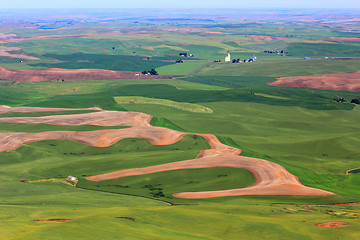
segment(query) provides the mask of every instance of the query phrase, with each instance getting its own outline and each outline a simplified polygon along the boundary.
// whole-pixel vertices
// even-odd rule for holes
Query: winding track
[[[0,118],[0,122],[29,123],[44,123],[58,125],[83,125],[88,124],[104,126],[129,126],[132,128],[83,132],[63,131],[59,131],[35,133],[0,133],[0,151],[6,151],[15,149],[27,143],[44,140],[54,139],[71,140],[98,147],[104,147],[109,146],[124,138],[140,138],[149,140],[153,145],[165,145],[172,144],[180,140],[184,135],[191,134],[202,136],[209,142],[211,149],[202,151],[197,159],[176,162],[149,167],[123,170],[86,177],[87,180],[94,181],[99,181],[129,176],[140,175],[173,170],[218,167],[231,167],[249,169],[254,175],[256,180],[253,185],[243,188],[216,191],[175,193],[174,196],[181,198],[207,198],[225,196],[252,195],[330,195],[335,194],[330,192],[318,189],[307,187],[301,184],[297,177],[288,172],[284,167],[269,161],[249,157],[239,156],[241,150],[222,144],[214,135],[208,134],[204,134],[186,133],[164,128],[150,126],[152,116],[142,113],[130,112],[102,111],[99,112],[71,115],[63,115],[39,117],[26,117]]]

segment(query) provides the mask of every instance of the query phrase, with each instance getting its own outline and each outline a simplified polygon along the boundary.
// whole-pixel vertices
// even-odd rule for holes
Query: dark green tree
[[[352,99],[351,102],[351,103],[360,104],[360,99],[358,98],[354,98],[356,99]]]
[[[155,69],[151,69],[150,72],[151,75],[158,75],[157,71]]]

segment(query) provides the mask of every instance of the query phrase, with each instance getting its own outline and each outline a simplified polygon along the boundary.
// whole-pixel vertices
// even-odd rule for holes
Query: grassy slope
[[[188,74],[192,71],[201,66],[207,63],[207,61],[187,61],[185,59],[183,63],[179,63],[174,65],[170,65],[164,66],[157,68],[157,72],[161,75],[184,75]]]
[[[170,148],[166,146],[152,146],[142,140],[136,140],[136,144],[130,139],[119,142],[111,148],[94,148],[79,144],[65,141],[48,141],[33,143],[6,154],[15,154],[22,162],[13,161],[7,156],[0,158],[10,160],[2,172],[1,211],[2,222],[7,226],[1,233],[2,238],[13,239],[37,239],[51,235],[52,239],[61,239],[81,232],[80,239],[92,238],[113,239],[119,235],[132,239],[165,239],[169,238],[182,239],[206,239],[210,238],[233,239],[240,235],[247,237],[265,238],[270,235],[280,239],[328,239],[328,236],[323,236],[323,229],[313,226],[318,222],[329,221],[329,218],[352,223],[345,231],[340,229],[334,232],[335,236],[352,238],[356,236],[357,221],[346,216],[336,216],[337,212],[352,211],[357,209],[347,207],[343,207],[329,215],[327,211],[311,213],[305,212],[291,212],[283,208],[298,208],[294,204],[352,201],[348,199],[335,196],[327,197],[279,197],[275,196],[263,197],[235,197],[182,202],[187,204],[173,207],[161,202],[145,198],[138,198],[129,196],[77,189],[57,183],[35,183],[25,184],[17,181],[23,177],[56,177],[59,173],[64,176],[68,174],[93,173],[110,170],[101,168],[115,168],[114,155],[116,150],[129,151],[127,155],[135,150],[139,151],[137,146],[146,151],[155,148]],[[143,187],[144,181],[156,183],[162,182],[170,187],[172,191],[186,189],[172,181],[166,182],[170,178],[183,177],[182,181],[204,179],[220,172],[212,170],[196,170],[196,175],[184,171],[178,176],[170,173],[151,176],[133,177],[130,183]],[[144,166],[144,159],[150,166],[156,163],[142,154],[141,160],[135,155],[133,160],[120,157],[124,165],[118,168]],[[34,219],[77,219],[67,223],[36,223]],[[63,150],[80,152],[85,151],[87,156],[80,157],[71,156],[61,157]],[[98,184],[105,185],[103,191],[112,191],[110,184],[105,181]],[[238,181],[237,171],[230,171],[231,179]],[[129,184],[129,180],[113,180],[121,185]],[[206,182],[191,189],[200,190],[210,182]],[[153,198],[149,187],[135,191],[146,191]],[[106,161],[98,166],[90,161]],[[129,217],[136,220],[133,222],[118,217]],[[54,144],[49,154],[44,152],[49,150],[48,144]],[[190,142],[183,142],[180,147],[188,147]],[[111,156],[107,162],[102,152]],[[153,158],[159,160],[158,150]],[[306,234],[299,234],[298,229],[302,229]],[[164,153],[167,158],[172,151]],[[170,221],[177,224],[164,224]],[[34,153],[38,159],[33,161]],[[262,231],[257,230],[260,224]],[[89,167],[83,169],[84,164]],[[214,186],[207,186],[214,190]],[[59,158],[53,158],[59,154]],[[20,225],[22,230],[18,231]]]
[[[330,215],[324,211],[316,213],[306,212],[290,212],[283,208],[296,208],[292,205],[274,203],[285,201],[281,198],[276,198],[265,200],[258,198],[234,198],[224,199],[219,202],[204,202],[198,205],[168,206],[162,203],[135,197],[82,190],[60,185],[54,185],[50,188],[45,183],[42,187],[49,192],[36,198],[22,197],[26,204],[15,206],[1,205],[2,221],[7,227],[1,231],[0,236],[5,239],[38,239],[50,237],[54,239],[64,239],[78,234],[78,239],[116,239],[120,237],[134,239],[235,239],[240,236],[252,239],[329,239],[329,233],[333,239],[340,238],[357,239],[359,223],[356,219],[349,219],[343,216]],[[316,227],[315,223],[328,221],[331,219],[352,223],[346,228],[328,229]],[[49,222],[37,223],[32,220],[45,218],[73,218],[78,220],[71,222],[63,223]],[[135,222],[122,219],[117,217],[129,217],[134,218]],[[335,212],[350,210],[344,207]],[[294,201],[299,203],[310,200],[303,200]],[[16,199],[11,201],[16,203]]]
[[[191,201],[176,198],[171,195],[175,193],[187,191],[191,192],[198,191],[208,191],[223,190],[237,188],[246,187],[254,183],[255,179],[253,175],[250,171],[244,169],[228,168],[207,168],[205,169],[199,169],[179,170],[150,174],[139,176],[135,176],[116,179],[97,182],[86,181],[85,179],[80,179],[77,186],[81,188],[90,189],[115,193],[120,193],[139,196],[143,196],[171,202],[172,203],[181,204],[188,203]]]
[[[360,153],[357,148],[359,142],[358,125],[351,124],[360,116],[358,108],[352,111],[340,110],[320,111],[294,107],[276,106],[269,108],[267,104],[249,103],[239,103],[224,102],[220,103],[207,103],[206,105],[214,109],[214,114],[210,116],[202,114],[191,114],[191,121],[189,115],[169,108],[141,105],[135,105],[127,108],[131,110],[141,111],[161,117],[166,118],[176,125],[181,127],[190,132],[198,131],[204,133],[211,133],[224,136],[230,136],[244,148],[250,149],[273,157],[282,161],[292,163],[322,173],[335,173],[340,174],[353,167],[357,167],[357,160]]]
[[[115,102],[118,104],[149,104],[163,105],[166,106],[171,107],[185,111],[191,112],[206,113],[211,113],[214,112],[210,109],[206,107],[196,104],[181,102],[177,102],[165,99],[149,98],[142,97],[138,96],[131,96],[125,97],[121,96],[123,97],[114,97]]]
[[[167,65],[174,64],[174,62],[170,62],[160,61],[160,59],[145,60],[141,60],[138,56],[116,55],[85,54],[81,53],[74,53],[76,54],[61,55],[51,54],[47,54],[43,56],[59,60],[63,62],[57,63],[44,63],[32,64],[32,66],[39,66],[45,68],[54,68],[77,69],[87,68],[96,69],[104,69],[122,71],[135,71],[140,72],[146,70],[155,69],[155,68]]]
[[[214,64],[206,68],[204,68],[200,75],[219,76],[260,76],[275,77],[298,76],[302,76],[324,74],[329,74],[350,72],[359,71],[360,67],[360,60],[352,60],[342,61],[330,59],[322,59],[306,60],[302,59],[296,60],[290,60],[285,58],[281,58],[276,60],[261,60],[251,63],[229,64]]]
[[[1,153],[1,164],[7,165],[7,169],[17,169],[13,176],[34,179],[61,177],[65,177],[72,174],[78,176],[83,176],[104,173],[124,169],[155,165],[170,162],[182,160],[193,159],[198,155],[200,150],[209,148],[208,143],[201,137],[187,135],[180,141],[172,145],[158,146],[150,144],[147,140],[137,139],[124,139],[113,145],[105,148],[101,148],[88,146],[81,143],[62,140],[51,140],[36,142],[24,145],[16,150]],[[34,158],[37,163],[34,165]]]

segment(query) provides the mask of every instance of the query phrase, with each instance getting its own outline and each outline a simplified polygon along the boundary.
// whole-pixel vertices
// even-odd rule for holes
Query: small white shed
[[[68,176],[66,179],[67,181],[71,181],[72,182],[78,180],[77,178],[72,176]]]

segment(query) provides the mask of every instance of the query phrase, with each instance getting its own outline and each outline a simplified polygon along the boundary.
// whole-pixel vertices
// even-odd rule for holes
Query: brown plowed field
[[[75,141],[97,147],[108,147],[125,138],[139,138],[149,140],[149,142],[155,145],[169,145],[177,142],[186,134],[174,130],[155,127],[137,127],[121,129],[103,130],[82,132],[66,131],[57,131],[34,133],[0,133],[0,152],[3,151],[13,150],[25,144],[38,141],[49,140],[68,140]]]
[[[288,77],[283,77],[274,82],[268,83],[268,84],[273,86],[290,87],[300,87],[327,90],[349,91],[356,92],[360,92],[360,71],[356,72],[336,74],[329,74],[308,76]]]
[[[26,123],[29,124],[41,123],[57,125],[87,125],[110,126],[150,126],[151,116],[143,113],[133,112],[102,111],[96,112],[82,114],[66,115],[47,116],[39,117],[22,117],[0,118],[0,122]],[[35,111],[40,111],[41,108],[34,108]],[[26,109],[29,110],[30,108]]]
[[[87,180],[98,181],[122,177],[140,175],[182,169],[188,169],[218,167],[227,167],[242,168],[250,170],[256,178],[256,182],[251,186],[244,188],[217,191],[195,192],[185,192],[173,194],[175,197],[184,198],[207,198],[225,196],[252,195],[330,195],[334,193],[326,191],[307,187],[301,184],[297,177],[288,172],[286,169],[279,165],[265,160],[241,156],[238,155],[241,151],[221,143],[214,135],[208,134],[197,134],[204,137],[209,143],[212,149],[202,151],[199,157],[195,159],[141,168],[123,170],[86,177]],[[1,122],[42,123],[65,125],[73,125],[90,124],[106,126],[132,126],[132,128],[83,132],[59,131],[36,133],[0,133],[0,151],[4,151],[16,149],[26,143],[50,139],[60,139],[76,141],[86,144],[99,147],[104,147],[109,146],[124,138],[139,138],[149,140],[151,144],[160,145],[167,145],[172,144],[178,141],[185,135],[194,133],[186,133],[164,128],[150,126],[151,116],[143,113],[128,112],[102,111],[100,112],[83,114],[40,117],[0,118]]]
[[[136,75],[135,76],[136,72],[124,71],[118,71],[99,69],[68,69],[50,68],[38,70],[19,70],[7,69],[0,66],[0,80],[20,82],[35,82],[39,81],[74,80],[100,80],[123,79],[160,79],[176,77],[180,77],[180,75]]]

